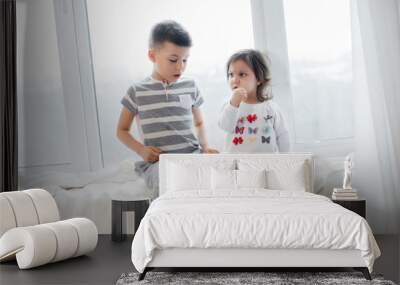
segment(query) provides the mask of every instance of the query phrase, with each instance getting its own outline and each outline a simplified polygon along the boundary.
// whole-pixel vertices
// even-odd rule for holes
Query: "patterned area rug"
[[[392,281],[384,280],[381,275],[372,275],[373,281],[366,280],[361,272],[148,272],[144,280],[138,281],[138,273],[123,273],[115,285],[154,284],[177,284],[181,285],[186,284],[221,284],[225,285],[240,284],[269,284],[273,285],[312,284],[344,285],[349,284],[363,284],[396,285]]]

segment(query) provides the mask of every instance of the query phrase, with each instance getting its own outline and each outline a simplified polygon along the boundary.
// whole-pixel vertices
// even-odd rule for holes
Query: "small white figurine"
[[[351,184],[352,174],[352,169],[354,166],[354,162],[353,153],[350,153],[350,154],[346,156],[344,163],[344,174],[343,185],[343,189],[351,190],[352,188]]]

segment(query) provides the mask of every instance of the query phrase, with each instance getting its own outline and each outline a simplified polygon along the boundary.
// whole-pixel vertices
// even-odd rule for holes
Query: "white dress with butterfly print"
[[[282,113],[277,105],[270,100],[265,102],[254,104],[241,103],[238,109],[228,103],[224,105],[219,121],[219,126],[228,133],[226,137],[225,152],[234,153],[259,153],[282,152],[286,152],[290,151],[290,145],[289,134],[286,122]]]

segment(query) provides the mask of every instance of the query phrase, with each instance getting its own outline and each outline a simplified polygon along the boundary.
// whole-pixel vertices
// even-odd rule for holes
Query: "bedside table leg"
[[[118,241],[118,242],[123,240],[122,229],[122,214],[123,210],[122,203],[119,201],[112,201],[112,241]]]

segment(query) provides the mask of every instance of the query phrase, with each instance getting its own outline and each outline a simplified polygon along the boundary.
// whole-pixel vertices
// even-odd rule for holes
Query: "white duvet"
[[[380,257],[380,252],[369,226],[365,219],[354,213],[332,202],[326,197],[305,192],[252,189],[229,192],[208,193],[195,191],[187,191],[166,193],[153,202],[142,221],[134,238],[132,246],[132,261],[137,270],[141,273],[152,258],[155,249],[175,248],[261,248],[342,249],[359,249],[366,265],[371,272],[375,258]]]

